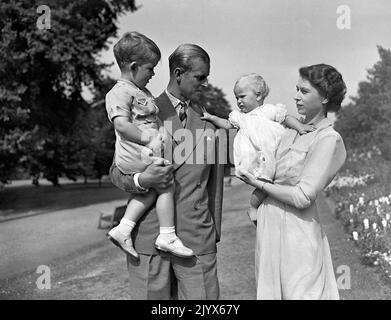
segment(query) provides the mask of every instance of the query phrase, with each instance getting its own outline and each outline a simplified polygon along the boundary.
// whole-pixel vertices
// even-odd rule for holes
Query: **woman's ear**
[[[327,104],[329,102],[328,98],[323,98],[321,102],[323,105]]]

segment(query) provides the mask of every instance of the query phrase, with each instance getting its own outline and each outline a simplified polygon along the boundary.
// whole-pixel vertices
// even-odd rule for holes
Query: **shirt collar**
[[[140,90],[137,85],[136,85],[132,82],[126,79],[121,78],[116,81],[118,82],[122,82],[131,86],[139,90]]]
[[[330,119],[326,117],[321,120],[317,122],[313,123],[317,130],[318,129],[323,129],[325,128],[333,125]]]
[[[166,89],[165,92],[173,106],[176,108],[178,107],[178,106],[182,101],[174,96]],[[187,107],[189,106],[190,102],[190,100],[185,100],[187,101],[183,101],[185,102]]]

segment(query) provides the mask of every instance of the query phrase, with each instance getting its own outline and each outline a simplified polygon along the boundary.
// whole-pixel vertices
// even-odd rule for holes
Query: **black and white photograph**
[[[244,301],[271,300],[391,300],[391,2],[387,0],[360,1],[356,0],[28,0],[0,0],[0,300],[154,300],[158,302],[143,310],[152,317],[236,317],[244,313]],[[193,304],[174,307],[177,300],[192,300]]]

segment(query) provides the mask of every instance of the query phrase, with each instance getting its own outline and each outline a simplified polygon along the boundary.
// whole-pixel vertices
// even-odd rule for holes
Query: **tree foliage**
[[[204,107],[210,113],[223,118],[227,118],[231,108],[227,100],[226,100],[224,92],[220,89],[210,84],[203,90],[201,95],[195,96],[194,103]]]
[[[380,148],[385,159],[391,160],[391,51],[378,46],[378,51],[380,59],[372,68],[368,70],[367,80],[359,83],[359,87],[357,97],[352,98],[353,102],[343,108],[337,116],[335,127],[342,135],[346,144],[349,148],[364,149],[375,145]]]
[[[18,167],[22,166],[33,175],[43,171],[45,177],[56,184],[60,175],[64,174],[71,178],[86,168],[86,163],[95,161],[91,157],[91,129],[86,119],[90,116],[89,105],[83,98],[81,92],[86,86],[95,88],[102,78],[101,72],[108,66],[97,60],[101,50],[107,48],[107,40],[111,37],[116,36],[118,16],[126,11],[133,11],[137,9],[134,0],[48,0],[44,2],[51,10],[51,29],[37,29],[37,20],[40,14],[36,11],[41,2],[29,0],[1,0],[0,5],[0,133],[0,180],[4,182],[11,178]]]

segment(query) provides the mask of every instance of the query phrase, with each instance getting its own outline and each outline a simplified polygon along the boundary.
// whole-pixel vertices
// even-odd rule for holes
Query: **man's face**
[[[209,76],[210,68],[210,64],[206,63],[200,58],[198,57],[191,60],[191,69],[182,73],[180,77],[179,88],[181,94],[184,98],[189,99],[194,95],[201,92],[203,87],[207,85],[207,77]]]

